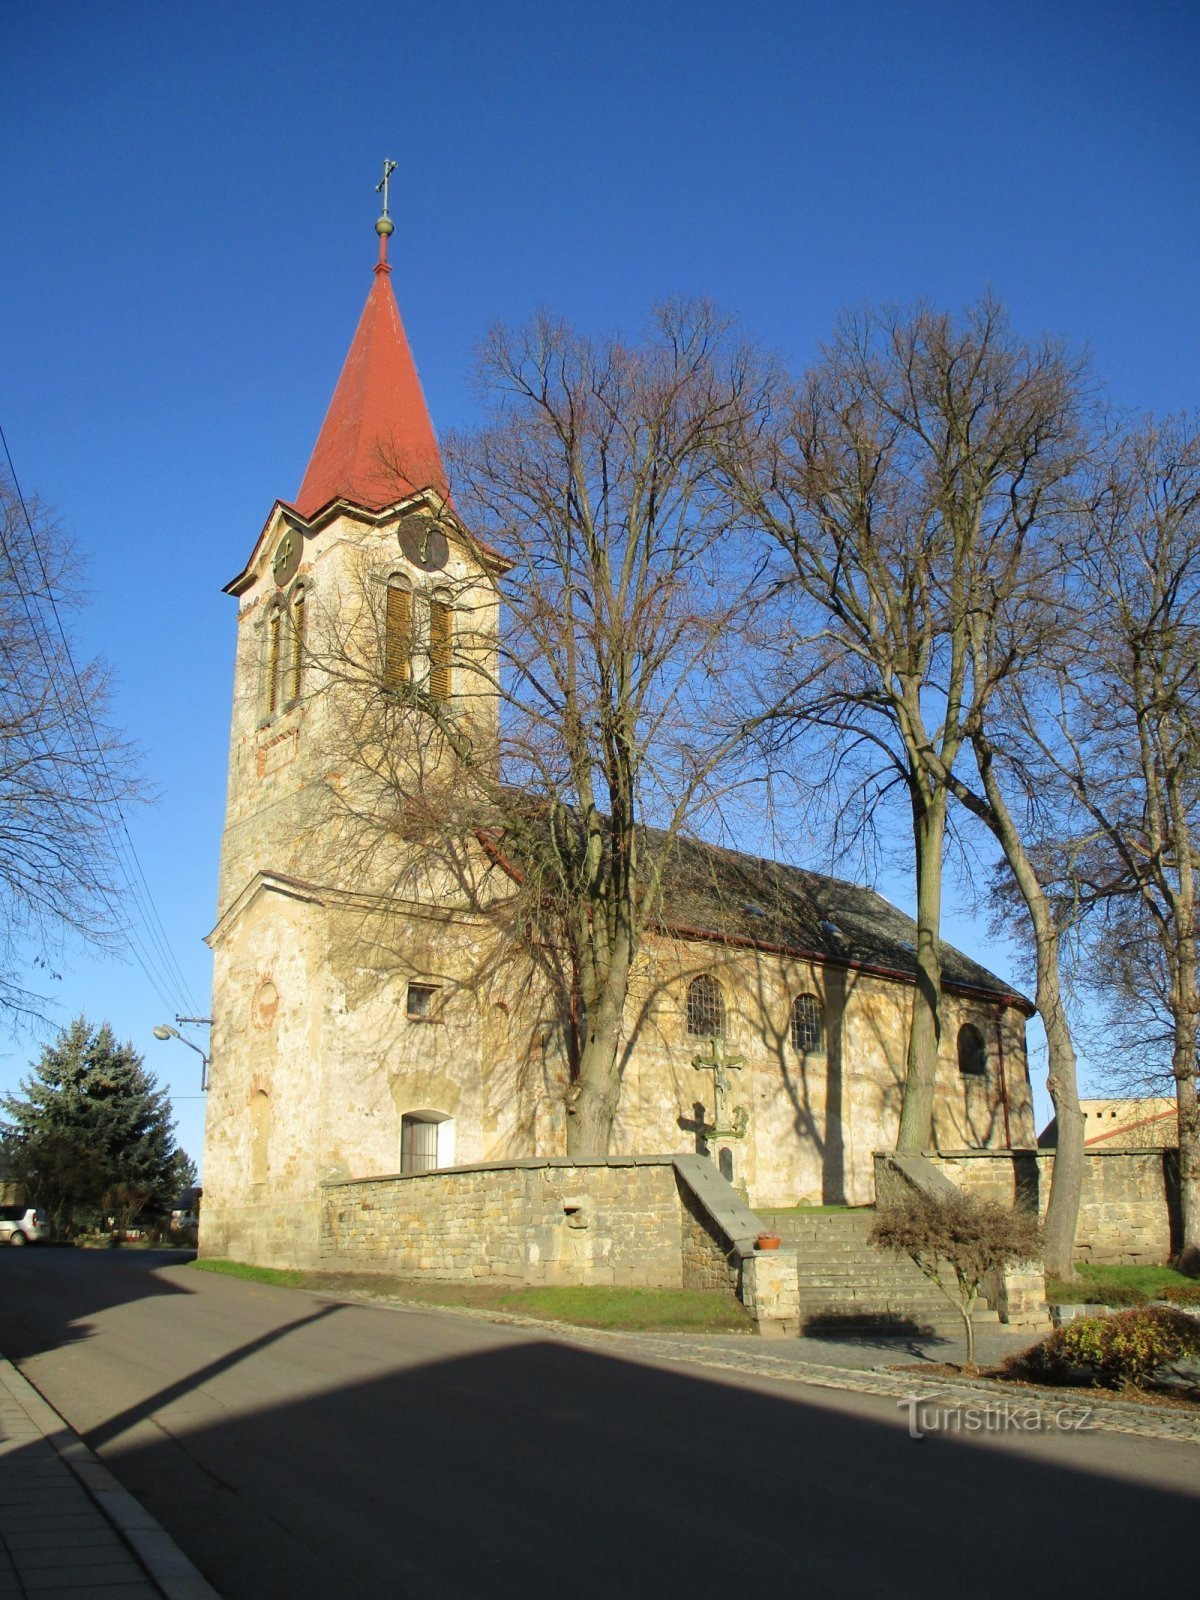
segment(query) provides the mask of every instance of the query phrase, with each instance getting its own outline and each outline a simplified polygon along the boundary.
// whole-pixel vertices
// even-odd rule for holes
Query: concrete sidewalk
[[[52,1407],[7,1361],[0,1357],[0,1598],[28,1597],[32,1600],[171,1600],[220,1600],[213,1589],[152,1517],[130,1496]]]

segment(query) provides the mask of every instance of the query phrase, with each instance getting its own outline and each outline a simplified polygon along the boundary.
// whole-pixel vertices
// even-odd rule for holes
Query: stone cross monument
[[[709,1143],[721,1139],[741,1139],[746,1135],[749,1113],[745,1106],[736,1106],[730,1115],[728,1102],[731,1088],[730,1071],[740,1069],[744,1058],[739,1055],[728,1053],[723,1040],[715,1035],[709,1039],[709,1053],[692,1058],[693,1069],[714,1072],[714,1120],[712,1124],[705,1124],[702,1131]]]

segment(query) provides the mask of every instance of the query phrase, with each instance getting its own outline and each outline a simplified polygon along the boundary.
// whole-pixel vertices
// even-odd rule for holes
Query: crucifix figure
[[[721,1138],[738,1139],[745,1137],[748,1123],[748,1110],[743,1106],[734,1107],[730,1121],[728,1103],[731,1086],[729,1071],[739,1069],[744,1059],[739,1055],[727,1054],[724,1041],[715,1034],[710,1040],[709,1053],[692,1058],[692,1065],[697,1070],[714,1072],[714,1122],[705,1128],[705,1137],[710,1141]]]
[[[381,192],[383,197],[382,216],[386,218],[389,214],[388,203],[388,191],[390,176],[396,170],[397,164],[394,160],[385,159],[382,179],[376,186],[376,192]]]

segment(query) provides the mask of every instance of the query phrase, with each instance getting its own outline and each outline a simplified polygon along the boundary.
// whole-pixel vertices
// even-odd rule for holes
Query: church
[[[303,1267],[315,1264],[322,1184],[564,1154],[573,1044],[546,982],[504,913],[515,883],[501,840],[468,829],[457,848],[424,849],[401,829],[356,834],[345,819],[370,817],[374,802],[355,767],[401,763],[417,806],[424,756],[409,724],[364,721],[366,684],[409,691],[459,715],[477,738],[493,737],[499,714],[494,672],[506,562],[460,523],[391,284],[386,199],[371,287],[298,494],[274,504],[242,570],[225,587],[238,609],[226,816],[215,929],[212,1054],[205,1148],[204,1254]],[[895,1146],[915,977],[914,924],[873,890],[789,865],[687,841],[672,854],[661,919],[645,937],[632,974],[611,1157],[707,1153],[752,1206],[869,1204],[874,1198],[874,1152]],[[1026,1148],[1036,1143],[1024,1039],[1030,1003],[984,968],[947,945],[934,1138],[941,1150]]]

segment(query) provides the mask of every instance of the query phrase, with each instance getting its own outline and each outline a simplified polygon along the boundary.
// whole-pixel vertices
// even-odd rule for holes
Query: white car
[[[47,1240],[51,1235],[50,1214],[45,1210],[17,1205],[0,1206],[0,1242],[19,1247]]]

